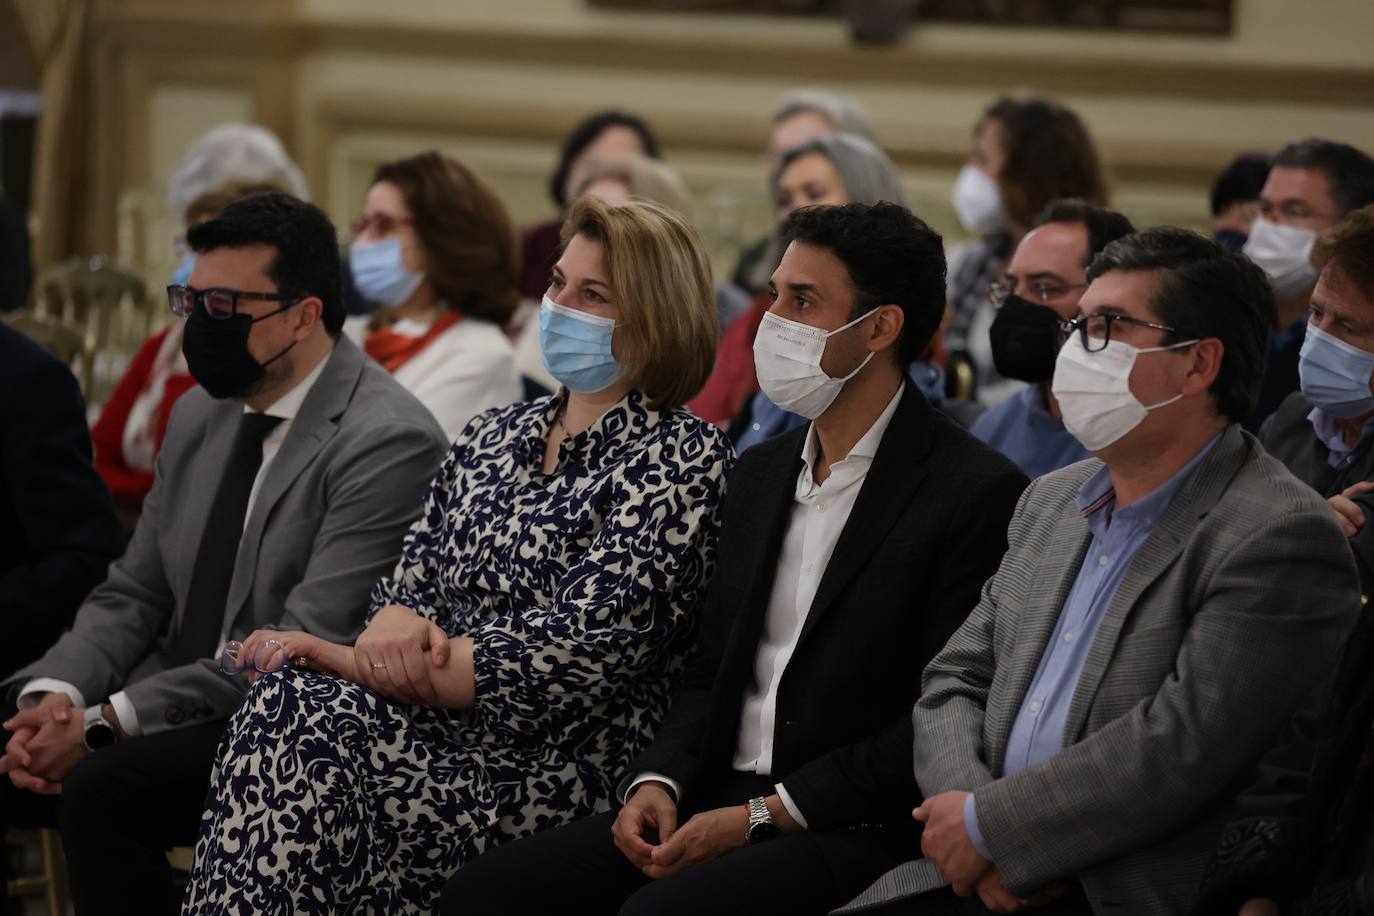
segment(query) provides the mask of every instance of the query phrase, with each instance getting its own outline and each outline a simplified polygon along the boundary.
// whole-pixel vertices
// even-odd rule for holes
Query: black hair
[[[1089,266],[1095,256],[1109,243],[1137,231],[1129,219],[1121,213],[1078,198],[1065,198],[1053,201],[1042,210],[1031,227],[1036,228],[1053,223],[1083,225],[1087,236],[1087,249],[1083,263],[1084,268]]]
[[[323,322],[331,337],[338,338],[345,316],[341,285],[341,258],[334,226],[320,208],[280,191],[267,191],[248,195],[230,203],[214,217],[193,226],[186,233],[187,244],[199,254],[215,249],[242,247],[259,244],[272,246],[276,253],[266,272],[281,293],[296,297],[317,296],[323,303]]]
[[[1171,227],[1159,227],[1128,235],[1107,245],[1087,271],[1089,282],[1110,271],[1155,271],[1159,279],[1149,306],[1160,321],[1174,329],[1165,343],[1208,338],[1220,339],[1224,347],[1222,364],[1210,390],[1218,413],[1237,423],[1253,412],[1266,364],[1269,332],[1275,312],[1274,294],[1264,273],[1246,257],[1192,231]]]
[[[557,166],[549,181],[549,189],[551,196],[560,209],[566,208],[569,202],[566,197],[565,186],[574,161],[609,127],[622,127],[630,129],[638,135],[646,158],[660,159],[660,149],[657,139],[646,122],[638,116],[617,110],[608,110],[587,117],[573,128],[564,138]]]
[[[1266,153],[1246,153],[1235,158],[1213,181],[1210,192],[1210,211],[1213,217],[1218,216],[1229,206],[1235,203],[1258,201],[1271,167],[1271,157]]]
[[[880,305],[895,304],[903,310],[904,324],[895,353],[903,368],[918,359],[943,320],[945,306],[946,261],[941,236],[904,207],[887,201],[874,204],[852,203],[840,206],[814,206],[795,210],[779,229],[783,246],[797,242],[829,250],[844,264],[854,291],[853,319]]]
[[[1316,138],[1310,138],[1290,143],[1278,152],[1271,163],[1273,167],[1292,167],[1321,171],[1328,180],[1331,196],[1341,218],[1353,210],[1374,203],[1374,159],[1358,149],[1347,144]]]

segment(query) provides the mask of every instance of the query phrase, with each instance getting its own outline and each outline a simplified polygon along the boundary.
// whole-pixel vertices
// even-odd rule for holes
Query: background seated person
[[[502,328],[518,307],[518,249],[504,204],[484,182],[459,162],[433,151],[383,164],[377,169],[349,250],[353,282],[363,297],[383,307],[369,318],[351,318],[345,328],[359,337],[364,349],[430,410],[451,441],[479,413],[521,400],[522,390],[512,347]]]
[[[1057,356],[1064,339],[1061,323],[1079,317],[1078,304],[1087,286],[1086,272],[1093,258],[1110,242],[1135,231],[1128,218],[1118,213],[1077,199],[1052,202],[1017,246],[1004,277],[990,288],[989,295],[997,311],[990,330],[992,355],[997,372],[1003,377],[1030,383],[1005,401],[981,415],[970,428],[973,434],[1008,456],[1032,479],[1091,456],[1065,427],[1058,403],[1050,389]]]

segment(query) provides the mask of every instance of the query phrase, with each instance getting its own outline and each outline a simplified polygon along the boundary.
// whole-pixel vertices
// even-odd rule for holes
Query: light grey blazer
[[[362,628],[372,585],[394,567],[405,532],[419,514],[424,494],[449,445],[433,417],[414,397],[345,338],[340,338],[266,471],[239,545],[225,610],[229,636],[240,639],[256,628],[271,626],[304,630],[334,641],[350,642]],[[244,409],[239,400],[214,401],[198,386],[177,401],[156,464],[155,481],[128,549],[83,604],[71,629],[42,658],[7,679],[11,688],[37,677],[57,678],[77,686],[89,704],[126,690],[144,734],[228,716],[239,706],[247,679],[225,677],[211,658],[173,668],[168,654],[181,624],[201,536],[219,480],[218,465],[229,452]]]
[[[1298,703],[1331,667],[1359,606],[1359,586],[1351,553],[1327,503],[1267,454],[1253,437],[1232,425],[1189,478],[1133,560],[1096,634],[1065,725],[1065,750],[1043,764],[1003,777],[1008,736],[1090,542],[1089,530],[1075,503],[1080,486],[1103,465],[1093,458],[1040,478],[1026,491],[1009,527],[1009,549],[974,611],[924,671],[922,695],[913,712],[915,775],[924,796],[951,790],[976,790],[979,824],[990,853],[1009,889],[1024,896],[1067,876],[1079,879],[1096,913],[1187,913],[1241,777],[1273,742]],[[945,885],[933,864],[922,859],[892,869],[841,912],[857,911]]]

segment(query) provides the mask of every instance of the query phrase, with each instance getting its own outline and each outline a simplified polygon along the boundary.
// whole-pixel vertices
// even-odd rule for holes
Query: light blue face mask
[[[1309,324],[1306,329],[1306,336],[1300,352],[1299,370],[1302,393],[1310,402],[1332,416],[1343,419],[1352,419],[1374,411],[1374,397],[1370,390],[1371,377],[1374,373],[1374,354],[1364,351]]]
[[[186,285],[193,270],[196,262],[196,257],[195,253],[186,253],[172,273],[170,281],[172,285]]]
[[[590,392],[602,390],[612,384],[623,369],[612,354],[612,338],[616,322],[612,319],[593,315],[555,303],[546,295],[542,301],[540,317],[542,357],[545,367],[552,376],[573,392]]]
[[[423,281],[423,276],[410,271],[403,265],[401,240],[396,237],[370,243],[354,243],[350,246],[349,257],[350,267],[355,286],[360,294],[369,301],[391,307],[400,305],[411,296]]]

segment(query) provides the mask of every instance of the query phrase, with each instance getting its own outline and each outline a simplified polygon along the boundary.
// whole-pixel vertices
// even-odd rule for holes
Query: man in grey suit
[[[913,815],[924,823],[922,860],[897,867],[844,909],[916,914],[1006,912],[1040,907],[1047,913],[1186,913],[1239,780],[1276,737],[1296,706],[1330,667],[1358,606],[1357,574],[1331,510],[1237,425],[1254,408],[1273,297],[1257,267],[1198,235],[1166,227],[1128,236],[1109,245],[1089,269],[1090,284],[1057,362],[1053,386],[1069,428],[1096,457],[1033,481],[1009,526],[1009,549],[968,620],[926,668],[914,715],[915,775],[926,799]]]
[[[41,659],[18,672],[6,685],[20,710],[4,724],[12,734],[0,763],[3,813],[8,822],[56,823],[62,834],[78,913],[175,911],[164,849],[194,841],[217,744],[248,683],[220,673],[216,659],[225,642],[269,626],[308,630],[333,641],[351,641],[363,625],[369,589],[395,562],[405,533],[447,448],[439,426],[419,402],[340,334],[344,316],[335,233],[323,211],[281,193],[245,197],[187,234],[199,257],[187,287],[168,287],[173,310],[186,316],[183,350],[199,387],[183,397],[175,408],[156,467],[156,480],[128,550],[80,608],[73,626]]]

